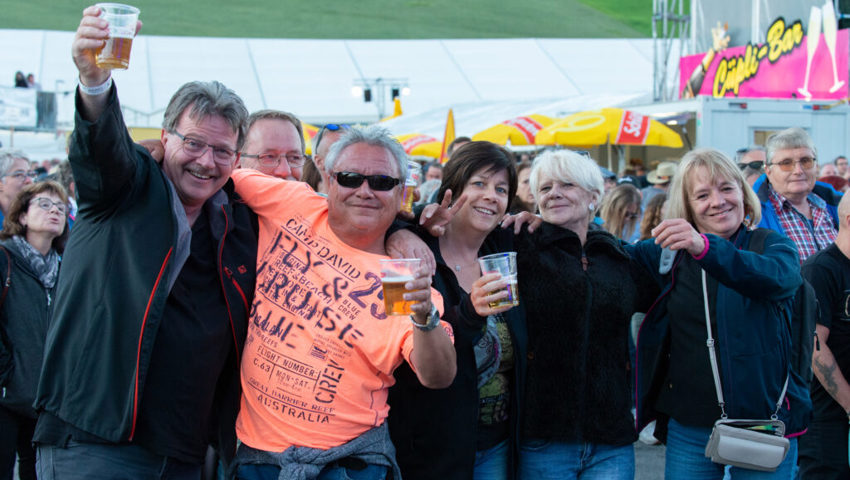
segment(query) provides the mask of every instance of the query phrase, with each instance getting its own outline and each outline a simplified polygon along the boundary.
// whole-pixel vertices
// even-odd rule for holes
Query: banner
[[[768,28],[765,44],[752,44],[683,57],[680,61],[680,96],[684,98],[696,95],[719,97],[739,97],[798,98],[808,100],[842,99],[848,97],[848,54],[850,50],[850,35],[848,30],[835,31],[831,24],[824,22],[822,34],[820,23],[810,22],[810,31],[804,35],[802,24],[799,20],[789,25],[780,17]]]
[[[5,127],[24,127],[35,128],[37,124],[37,91],[34,89],[9,87],[0,87],[0,126]]]

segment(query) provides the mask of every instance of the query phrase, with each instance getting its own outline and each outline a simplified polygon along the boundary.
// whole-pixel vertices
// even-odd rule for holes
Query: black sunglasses
[[[332,175],[340,186],[348,188],[357,188],[361,186],[364,180],[366,180],[370,188],[375,191],[388,191],[392,189],[401,182],[398,178],[382,175],[364,175],[353,172],[337,172]]]
[[[739,163],[738,165],[741,170],[746,169],[744,168],[748,167],[755,170],[759,170],[763,167],[764,163],[763,161],[751,161],[753,162]]]

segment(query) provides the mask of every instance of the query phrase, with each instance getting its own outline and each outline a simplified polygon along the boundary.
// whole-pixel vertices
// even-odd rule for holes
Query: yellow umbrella
[[[319,132],[319,127],[312,125],[302,121],[301,123],[305,141],[305,152],[308,156],[312,154],[312,139]]]
[[[570,115],[544,128],[538,132],[535,139],[537,144],[546,145],[580,146],[584,147],[608,144],[619,145],[649,145],[676,148],[681,148],[683,144],[680,135],[665,125],[646,116],[632,111],[616,108],[603,108],[598,110],[581,112]]]
[[[557,119],[548,116],[537,114],[517,117],[504,121],[499,124],[490,127],[474,135],[472,139],[476,141],[487,141],[498,144],[505,145],[509,140],[512,145],[531,145],[535,144],[535,136],[539,131],[555,122]]]
[[[434,137],[417,133],[400,135],[395,137],[409,155],[417,155],[428,156],[436,159],[440,157],[442,145],[441,141]]]

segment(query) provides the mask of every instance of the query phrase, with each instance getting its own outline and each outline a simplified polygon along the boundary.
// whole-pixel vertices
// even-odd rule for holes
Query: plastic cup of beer
[[[413,313],[411,307],[414,302],[405,300],[403,295],[409,291],[404,287],[407,282],[414,280],[415,274],[420,265],[420,259],[389,259],[385,260],[380,260],[381,271],[381,275],[386,315],[409,315]]]
[[[413,210],[414,197],[414,193],[418,187],[421,176],[421,167],[416,161],[408,161],[408,176],[405,184],[400,211],[405,213],[412,214]]]
[[[505,288],[509,294],[505,297],[489,303],[490,308],[498,308],[504,306],[515,306],[519,305],[518,289],[517,282],[517,273],[516,252],[504,252],[485,256],[478,258],[479,264],[483,275],[493,273],[497,273],[509,280],[509,284]],[[492,294],[498,292],[490,292]]]
[[[96,5],[102,10],[100,16],[109,23],[109,37],[106,41],[104,46],[96,51],[95,59],[98,67],[102,69],[127,69],[129,65],[130,55],[137,22],[140,12],[138,8],[128,5],[113,3],[100,3]]]

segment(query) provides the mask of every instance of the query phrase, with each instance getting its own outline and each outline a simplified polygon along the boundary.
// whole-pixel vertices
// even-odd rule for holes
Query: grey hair
[[[29,168],[29,159],[22,151],[7,149],[0,149],[0,177],[5,176],[9,171],[15,161],[16,160],[21,159],[28,162],[27,168]]]
[[[401,184],[404,185],[408,175],[408,156],[399,142],[392,137],[387,129],[380,126],[374,125],[363,128],[350,128],[343,134],[337,142],[332,145],[325,160],[324,165],[327,174],[331,174],[338,159],[344,149],[355,144],[362,143],[372,146],[384,148],[393,156],[399,168]]]
[[[179,88],[172,97],[165,111],[163,122],[163,129],[167,132],[174,132],[183,112],[190,107],[189,116],[196,120],[201,120],[211,116],[219,116],[224,118],[233,131],[238,133],[236,150],[240,152],[245,140],[248,112],[242,100],[236,93],[217,81],[205,82],[194,81],[185,84]]]
[[[291,113],[283,111],[269,109],[265,109],[253,113],[248,117],[246,125],[246,134],[257,121],[267,119],[289,121],[295,128],[298,133],[301,145],[301,153],[304,154],[306,150],[306,145],[301,121],[298,117]]]
[[[766,148],[759,145],[753,145],[748,147],[740,149],[736,151],[735,160],[736,163],[741,163],[744,156],[751,152],[755,151],[759,151],[766,152]]]
[[[573,183],[591,193],[593,197],[592,202],[598,202],[604,193],[604,180],[596,162],[588,156],[569,150],[559,150],[557,151],[547,151],[535,158],[529,178],[529,184],[535,199],[539,201],[538,189],[542,177],[546,175],[559,181]]]
[[[807,148],[811,150],[815,158],[817,158],[817,150],[811,137],[804,129],[797,127],[792,127],[773,134],[769,136],[766,142],[767,161],[772,164],[774,156],[778,150],[800,148]]]

